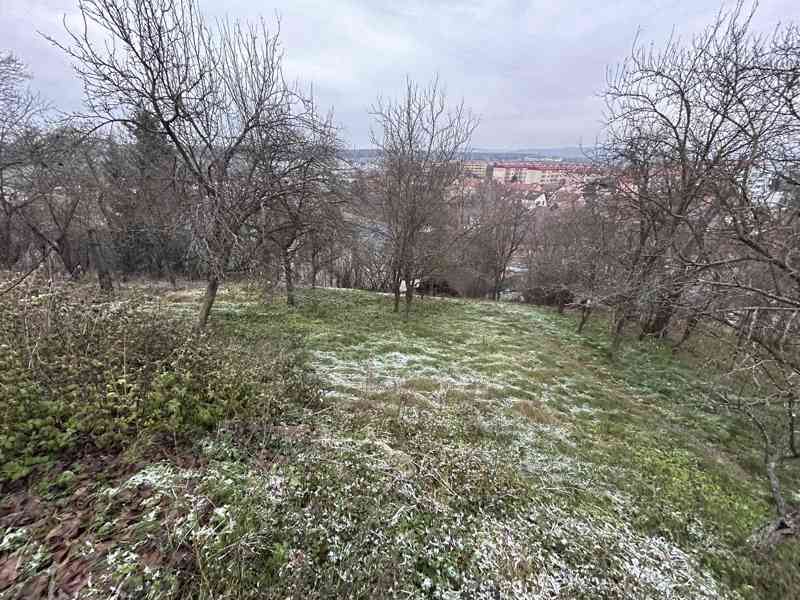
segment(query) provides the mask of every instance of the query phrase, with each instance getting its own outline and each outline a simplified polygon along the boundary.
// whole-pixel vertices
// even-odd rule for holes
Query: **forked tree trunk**
[[[56,252],[61,260],[65,270],[70,277],[75,280],[79,279],[82,271],[78,268],[79,264],[74,258],[70,241],[64,236],[63,236],[57,240],[54,245]]]
[[[592,312],[592,306],[589,300],[587,300],[582,303],[581,310],[581,319],[577,329],[578,334],[582,333],[583,329],[589,318]]]
[[[217,276],[212,276],[208,279],[204,297],[199,316],[198,327],[201,330],[205,328],[219,287],[219,280]]]

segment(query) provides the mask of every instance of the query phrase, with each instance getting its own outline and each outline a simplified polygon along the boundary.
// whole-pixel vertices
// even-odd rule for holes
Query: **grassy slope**
[[[603,332],[575,335],[572,319],[524,306],[428,299],[416,306],[409,322],[391,313],[390,298],[353,291],[319,290],[303,292],[298,309],[290,309],[278,300],[266,305],[240,295],[223,295],[214,312],[214,327],[245,354],[277,335],[302,335],[327,391],[322,409],[286,410],[286,426],[273,430],[260,452],[243,454],[234,439],[223,436],[203,442],[193,468],[158,462],[96,494],[104,499],[107,521],[115,524],[130,505],[132,489],[149,490],[128,530],[136,542],[109,548],[97,580],[117,585],[125,580],[129,594],[174,590],[181,564],[144,569],[146,540],[158,534],[161,548],[193,548],[206,598],[258,586],[261,595],[278,597],[599,598],[790,598],[796,572],[778,570],[798,562],[797,548],[785,548],[772,566],[757,565],[741,550],[749,533],[770,514],[755,449],[747,433],[727,417],[702,411],[702,399],[692,385],[698,375],[654,347],[630,345],[614,365],[605,358]]]
[[[479,581],[492,572],[500,589],[560,590],[564,597],[596,597],[597,589],[636,589],[645,597],[705,597],[731,589],[764,597],[758,569],[736,552],[756,525],[771,514],[759,468],[759,456],[746,432],[733,419],[702,410],[703,399],[692,387],[698,375],[658,348],[640,344],[629,346],[613,365],[603,352],[607,344],[603,331],[577,336],[572,319],[524,306],[433,300],[418,306],[409,323],[391,314],[388,298],[357,292],[319,291],[302,299],[300,310],[292,311],[279,302],[241,312],[220,307],[217,315],[243,338],[279,327],[306,336],[335,403],[324,428],[332,452],[357,451],[358,458],[380,471],[395,451],[403,454],[394,470],[435,506],[425,508],[391,492],[384,515],[378,510],[370,517],[378,522],[399,510],[407,528],[416,529],[429,519],[440,526],[422,546],[426,554],[438,547],[442,555],[414,569],[428,574],[439,589],[464,586],[461,576]],[[452,549],[460,543],[481,556],[462,561]],[[469,517],[477,519],[472,530],[460,524]],[[702,576],[709,571],[720,586]]]

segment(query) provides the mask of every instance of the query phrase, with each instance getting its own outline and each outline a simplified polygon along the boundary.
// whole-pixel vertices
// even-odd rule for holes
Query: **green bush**
[[[306,402],[317,398],[317,388],[296,345],[288,347],[284,344],[247,363],[206,336],[193,332],[186,322],[165,313],[142,297],[114,301],[81,293],[80,288],[66,288],[45,294],[17,294],[0,298],[0,482],[26,477],[36,465],[67,457],[72,453],[94,449],[117,452],[142,436],[175,442],[213,427],[223,420],[258,422],[273,418],[278,407],[275,398]]]

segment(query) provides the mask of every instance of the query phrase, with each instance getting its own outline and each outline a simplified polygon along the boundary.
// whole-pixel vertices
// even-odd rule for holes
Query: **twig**
[[[16,281],[0,292],[0,297],[11,291],[27,279],[45,260],[49,255],[51,250],[47,249],[38,263],[33,266]]]

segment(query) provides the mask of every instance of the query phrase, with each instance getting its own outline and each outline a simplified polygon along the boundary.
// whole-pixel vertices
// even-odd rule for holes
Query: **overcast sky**
[[[423,82],[438,72],[452,100],[462,99],[482,119],[472,143],[475,147],[502,148],[550,147],[593,143],[601,126],[602,106],[595,95],[602,89],[606,67],[623,59],[638,29],[645,40],[663,43],[674,27],[679,34],[691,34],[710,22],[721,6],[717,0],[429,0],[199,0],[204,11],[213,16],[227,14],[234,18],[281,17],[286,70],[290,77],[313,84],[320,103],[332,108],[350,146],[367,147],[369,138],[369,107],[379,93],[385,96],[396,94],[406,75]],[[78,0],[0,0],[0,50],[12,50],[31,66],[34,87],[64,111],[78,108],[83,94],[67,59],[40,37],[37,31],[63,39],[62,18],[75,19]],[[769,29],[779,21],[800,21],[800,0],[762,0],[756,20],[758,28]]]

